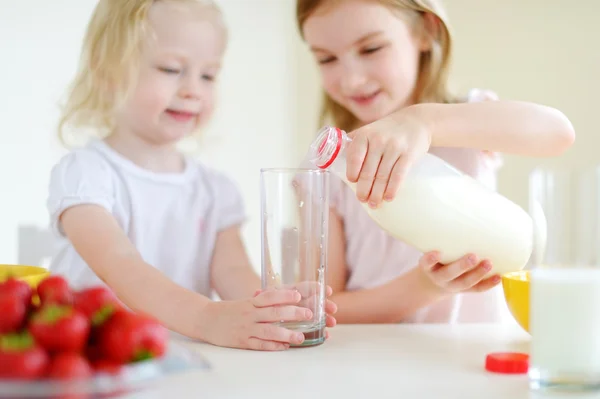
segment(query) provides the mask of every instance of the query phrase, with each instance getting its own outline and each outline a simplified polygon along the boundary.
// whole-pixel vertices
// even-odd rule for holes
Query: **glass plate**
[[[210,370],[210,365],[204,357],[176,342],[171,341],[167,352],[163,358],[144,362],[123,367],[118,375],[99,375],[89,379],[77,381],[54,381],[50,380],[30,381],[13,381],[0,379],[0,398],[20,399],[39,398],[51,399],[66,397],[91,399],[116,397],[128,393],[145,389],[162,377],[181,372],[195,370]]]

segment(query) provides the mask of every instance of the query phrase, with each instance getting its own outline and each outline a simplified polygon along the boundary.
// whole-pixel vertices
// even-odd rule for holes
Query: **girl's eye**
[[[373,47],[367,48],[362,51],[363,54],[371,54],[376,52],[382,48],[382,46],[377,46],[379,47]]]
[[[318,61],[319,64],[324,65],[322,64],[327,64],[332,62],[335,61],[335,57],[326,57],[328,58],[323,58],[319,60]]]
[[[203,74],[202,77],[203,80],[211,82],[214,81],[215,77],[212,75],[207,74]]]
[[[159,70],[165,73],[170,74],[179,74],[181,71],[177,69],[173,68],[161,67],[159,67]]]

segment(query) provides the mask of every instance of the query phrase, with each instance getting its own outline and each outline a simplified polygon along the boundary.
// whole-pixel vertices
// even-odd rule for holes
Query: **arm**
[[[398,323],[413,314],[422,307],[427,306],[441,299],[439,291],[433,288],[419,267],[415,267],[405,274],[383,285],[373,288],[354,291],[347,291],[339,293],[331,298],[338,304],[338,311],[336,317],[338,322],[347,324],[370,323]]]
[[[135,311],[152,315],[169,329],[195,339],[202,339],[203,312],[210,299],[177,285],[155,268],[144,262],[140,255],[108,211],[98,205],[79,205],[67,209],[62,214],[60,220],[66,235],[80,255],[94,272],[110,287],[124,304]]]
[[[261,283],[260,278],[253,269],[245,249],[240,233],[239,226],[235,226],[226,229],[219,233],[215,246],[213,258],[211,264],[211,281],[213,286],[219,295],[224,300],[232,300],[248,298],[252,297],[255,292],[261,288]]]
[[[339,306],[335,317],[339,323],[392,323],[401,321],[423,307],[435,302],[440,299],[440,292],[429,281],[418,266],[404,275],[381,286],[369,289],[364,289],[356,291],[345,291],[347,276],[347,268],[345,260],[345,243],[342,219],[332,210],[330,217],[328,268],[327,277],[328,283],[333,289],[332,300]]]
[[[418,104],[399,111],[393,117],[403,119],[406,112],[415,116],[420,120],[428,122],[431,135],[431,146],[474,148],[530,156],[553,156],[558,155],[571,146],[575,138],[573,126],[563,113],[550,107],[520,101],[486,101],[470,103],[450,104]]]

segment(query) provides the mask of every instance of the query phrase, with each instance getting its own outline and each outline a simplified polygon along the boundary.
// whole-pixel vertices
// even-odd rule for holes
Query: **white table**
[[[169,398],[173,399],[196,398],[276,398],[281,399],[344,398],[461,399],[510,399],[555,397],[530,393],[526,375],[506,375],[489,373],[484,369],[485,355],[491,352],[506,351],[528,352],[530,336],[517,326],[477,325],[340,325],[330,330],[331,338],[319,347],[291,349],[283,352],[263,352],[228,349],[200,343],[185,342],[186,346],[204,355],[211,364],[211,370],[190,372],[162,379],[148,392],[130,396],[132,398]]]

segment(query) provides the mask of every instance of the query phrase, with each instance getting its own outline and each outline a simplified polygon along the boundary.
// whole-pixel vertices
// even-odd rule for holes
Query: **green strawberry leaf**
[[[72,306],[58,305],[51,304],[43,307],[40,311],[35,314],[34,318],[36,322],[46,322],[52,324],[69,315],[73,312]]]
[[[105,305],[100,309],[92,316],[91,321],[93,326],[98,326],[104,323],[114,312],[115,311],[115,307],[111,304],[106,304],[108,305]]]
[[[154,356],[151,351],[150,351],[146,349],[143,349],[139,350],[135,353],[133,358],[133,362],[139,362],[148,360],[153,358]]]
[[[22,333],[11,333],[0,336],[0,349],[4,351],[12,351],[17,352],[25,350],[30,348],[34,346],[35,342],[32,336],[27,331]]]

